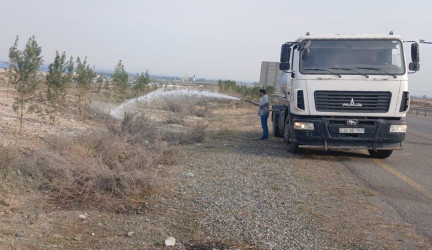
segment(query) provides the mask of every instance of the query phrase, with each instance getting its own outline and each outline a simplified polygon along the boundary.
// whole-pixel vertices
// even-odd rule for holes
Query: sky
[[[89,63],[100,69],[113,70],[120,58],[129,72],[142,72],[148,69],[151,75],[194,76],[215,79],[228,79],[251,82],[259,81],[261,61],[279,61],[281,43],[292,41],[308,32],[312,34],[387,34],[392,31],[407,40],[420,40],[432,41],[432,1],[428,0],[403,1],[399,0],[364,0],[358,1],[326,0],[293,1],[287,0],[124,0],[76,0],[72,1],[56,0],[0,0],[1,5],[0,16],[1,29],[0,34],[0,61],[8,61],[8,49],[12,46],[16,36],[20,37],[21,49],[31,35],[35,35],[37,40],[43,51],[44,63],[49,64],[54,58],[56,50],[65,51],[67,55],[83,57],[87,56]],[[410,88],[414,95],[432,95],[432,82],[428,75],[432,70],[432,45],[421,44],[421,71],[410,76]]]

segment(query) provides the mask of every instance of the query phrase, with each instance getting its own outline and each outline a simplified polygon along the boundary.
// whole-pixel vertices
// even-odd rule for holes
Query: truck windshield
[[[366,76],[371,75],[400,75],[405,73],[405,67],[401,41],[397,40],[341,40],[331,39],[329,40],[312,40],[309,49],[309,56],[305,58],[301,55],[300,70],[301,74],[337,74],[339,75],[354,74]]]

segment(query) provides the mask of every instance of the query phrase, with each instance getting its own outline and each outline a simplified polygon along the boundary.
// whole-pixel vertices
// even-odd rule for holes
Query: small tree
[[[114,88],[112,84],[111,84],[109,79],[105,79],[105,84],[103,86],[104,94],[108,99],[109,104],[108,109],[109,107],[109,113],[111,113],[111,107],[112,101],[114,94]]]
[[[236,81],[230,80],[221,80],[221,78],[218,82],[218,86],[220,91],[226,91],[224,92],[230,91],[234,91],[236,89],[237,85]]]
[[[49,65],[49,71],[46,77],[46,82],[47,88],[46,92],[47,96],[47,101],[49,102],[49,106],[46,111],[49,115],[53,125],[55,124],[56,119],[56,115],[59,109],[64,105],[67,93],[67,88],[71,81],[74,67],[73,59],[71,56],[69,61],[66,61],[66,55],[64,51],[61,56],[57,50],[54,62]]]
[[[15,75],[14,74],[14,70],[16,66],[16,62],[15,60],[17,57],[19,52],[17,49],[18,35],[14,44],[9,50],[9,62],[8,79],[6,95],[8,98],[9,96],[10,83],[14,83],[14,79]]]
[[[150,82],[150,77],[147,69],[146,72],[139,75],[137,75],[137,77],[134,83],[133,89],[136,97],[137,96],[138,96],[146,91],[147,87]]]
[[[9,50],[10,69],[9,74],[9,82],[14,85],[18,94],[13,105],[13,109],[16,113],[19,124],[19,133],[22,134],[23,119],[25,114],[33,112],[38,109],[37,107],[33,102],[36,96],[35,93],[37,87],[39,83],[37,76],[38,71],[43,62],[41,54],[42,50],[36,41],[34,36],[30,37],[23,51],[17,50],[19,38],[17,35],[14,45]]]
[[[84,110],[88,103],[88,96],[87,98],[88,93],[91,88],[91,84],[92,80],[95,75],[94,71],[91,68],[87,63],[87,59],[86,57],[82,63],[81,59],[77,56],[76,65],[77,63],[76,68],[74,80],[75,80],[76,86],[78,90],[77,97],[78,108],[80,116],[82,121],[85,121],[85,110]]]
[[[102,72],[100,72],[97,77],[96,81],[97,87],[97,94],[100,94],[101,91],[104,86],[104,84],[106,81],[106,79]]]
[[[126,98],[126,96],[128,88],[128,73],[127,73],[121,60],[120,59],[116,67],[113,75],[112,78],[121,101],[124,101]]]

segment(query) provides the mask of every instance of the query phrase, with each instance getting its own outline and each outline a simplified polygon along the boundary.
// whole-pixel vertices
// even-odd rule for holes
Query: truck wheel
[[[280,109],[279,105],[273,105],[272,117],[272,121],[273,135],[275,137],[283,137],[282,133],[281,133],[279,125],[280,113]]]
[[[288,117],[285,125],[284,136],[284,140],[287,145],[288,149],[289,152],[294,153],[298,153],[299,151],[299,149],[298,144],[292,141],[289,140],[292,139],[293,139],[292,136],[290,124],[290,118]]]
[[[372,150],[368,150],[369,153],[371,157],[380,159],[384,159],[387,158],[392,154],[393,150],[378,150],[376,151]]]
[[[273,122],[273,136],[276,137],[283,137],[280,131],[279,126],[278,127],[274,121]]]

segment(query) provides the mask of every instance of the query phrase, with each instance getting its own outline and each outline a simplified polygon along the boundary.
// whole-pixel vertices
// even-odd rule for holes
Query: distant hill
[[[0,61],[0,68],[9,68],[9,63],[4,61]],[[43,65],[38,69],[41,71],[47,72],[48,71],[48,67],[47,65]]]

